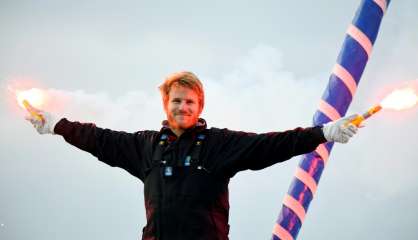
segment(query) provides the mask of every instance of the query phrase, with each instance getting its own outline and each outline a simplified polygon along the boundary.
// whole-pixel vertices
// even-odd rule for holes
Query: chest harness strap
[[[205,139],[205,134],[198,134],[194,143],[191,148],[190,152],[181,163],[178,167],[191,167],[195,168],[199,170],[203,170],[209,173],[209,171],[203,166],[203,161],[199,158],[202,146]],[[153,155],[153,167],[161,166],[163,169],[163,173],[165,177],[169,177],[173,175],[173,166],[169,165],[171,161],[167,161],[167,159],[163,158],[163,153],[168,143],[168,134],[162,134]]]

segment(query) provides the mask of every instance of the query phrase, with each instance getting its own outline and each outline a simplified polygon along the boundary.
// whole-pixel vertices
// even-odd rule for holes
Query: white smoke
[[[229,72],[220,76],[201,76],[196,73],[204,83],[206,96],[206,104],[203,116],[208,122],[209,126],[226,127],[231,129],[258,132],[279,131],[300,126],[309,126],[313,115],[328,79],[316,77],[299,79],[283,68],[281,52],[277,49],[266,45],[260,45],[238,59]],[[343,193],[349,191],[354,192],[369,200],[383,199],[407,192],[411,188],[417,188],[417,178],[414,172],[418,156],[413,150],[414,136],[418,129],[416,125],[417,115],[416,110],[412,110],[407,113],[388,113],[382,112],[367,121],[366,128],[360,130],[359,134],[347,145],[336,144],[324,175],[320,189],[338,189]],[[130,91],[120,96],[115,96],[106,92],[88,92],[81,90],[71,91],[59,89],[42,89],[48,97],[45,111],[50,111],[56,115],[83,122],[94,122],[99,126],[118,130],[135,131],[141,129],[160,129],[160,123],[165,117],[157,87],[151,89]],[[275,216],[272,212],[277,212],[282,197],[289,185],[298,159],[294,159],[288,162],[266,170],[262,174],[240,173],[231,183],[231,224],[235,226],[250,224],[244,221],[256,222],[261,226],[259,230],[268,236]],[[368,95],[361,93],[356,99],[358,111],[366,110],[369,105],[360,102],[367,102]],[[237,218],[236,209],[245,209],[252,217],[251,219]],[[263,202],[264,210],[255,209],[252,205],[254,201]],[[242,233],[235,228],[231,233],[232,239]],[[329,190],[321,193],[325,199],[331,199]],[[245,233],[255,237],[260,235],[256,233]],[[350,186],[343,185],[348,181]],[[365,93],[371,89],[364,89]]]
[[[237,129],[245,128],[254,131],[270,131],[310,124],[310,119],[316,107],[322,89],[327,80],[303,79],[296,79],[293,74],[282,69],[281,54],[277,49],[264,45],[260,45],[250,51],[248,55],[242,57],[230,72],[222,76],[199,76],[205,86],[207,103],[202,117],[208,118],[208,123],[212,125]],[[46,109],[57,115],[80,121],[96,122],[101,125],[109,127],[116,127],[131,130],[140,127],[159,126],[154,123],[159,122],[164,118],[161,101],[157,88],[148,91],[142,90],[130,91],[121,96],[112,96],[106,92],[90,93],[81,90],[71,91],[56,89],[41,89],[47,97]]]
[[[328,79],[298,79],[290,72],[283,69],[282,62],[282,55],[278,49],[265,45],[259,45],[251,50],[234,64],[230,72],[220,76],[199,76],[205,86],[206,98],[206,105],[202,116],[207,120],[210,126],[257,132],[280,131],[300,126],[307,126],[311,125],[311,119],[323,90],[327,83]],[[336,153],[331,155],[331,162],[337,161],[343,164],[347,177],[355,180],[359,188],[364,187],[371,189],[374,195],[383,197],[407,190],[408,186],[415,186],[416,178],[411,171],[410,165],[415,165],[416,154],[407,150],[413,140],[407,135],[412,132],[417,132],[417,127],[413,123],[418,118],[415,109],[404,112],[381,112],[366,122],[367,127],[361,131],[348,145],[336,145]],[[99,126],[118,130],[135,131],[141,129],[160,129],[160,122],[165,118],[157,86],[153,89],[130,91],[121,96],[113,96],[105,92],[89,93],[82,90],[72,91],[53,89],[43,89],[48,100],[47,109],[58,116],[83,122],[94,122]],[[392,146],[393,151],[381,151],[381,147],[365,149],[373,141],[375,146]],[[367,101],[367,96],[360,95],[356,102]],[[367,105],[361,104],[359,111],[366,110]],[[412,81],[408,85],[417,87],[417,81]],[[390,175],[397,176],[388,181]],[[370,178],[371,172],[375,172],[374,177]]]
[[[105,92],[92,93],[88,93],[83,90],[72,91],[56,89],[40,89],[45,98],[44,108],[42,110],[50,112],[57,118],[67,118],[71,120],[83,122],[93,122],[100,126],[122,130],[128,130],[133,131],[139,127],[155,126],[156,124],[151,124],[152,121],[161,117],[161,106],[159,96],[157,91],[153,94],[149,94],[144,91],[130,91],[122,96],[117,97],[113,97],[109,94]]]

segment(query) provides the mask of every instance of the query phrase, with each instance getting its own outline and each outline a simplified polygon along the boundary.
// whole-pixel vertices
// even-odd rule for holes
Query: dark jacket
[[[313,151],[318,145],[326,141],[320,127],[306,128],[299,128],[283,132],[274,132],[259,134],[214,128],[207,129],[205,120],[201,119],[195,127],[186,131],[178,138],[165,124],[160,131],[140,131],[133,133],[129,133],[100,128],[88,123],[71,122],[64,118],[58,122],[54,129],[55,133],[63,136],[67,142],[94,155],[100,160],[111,166],[122,168],[138,178],[144,183],[144,194],[147,223],[143,230],[142,239],[151,240],[157,239],[164,240],[223,240],[228,239],[229,226],[228,221],[229,210],[228,187],[229,179],[242,170],[259,170],[298,155]],[[204,135],[197,159],[193,159],[191,166],[184,166],[184,161],[196,147],[196,137]],[[161,143],[163,134],[168,136],[166,143]],[[166,176],[166,170],[167,166],[171,167],[170,175]]]

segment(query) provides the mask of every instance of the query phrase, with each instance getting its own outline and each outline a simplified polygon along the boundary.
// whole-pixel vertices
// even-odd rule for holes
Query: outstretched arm
[[[63,136],[66,142],[97,157],[101,161],[113,167],[120,167],[126,170],[135,176],[140,177],[143,163],[142,149],[141,148],[144,144],[142,143],[143,139],[140,132],[132,134],[120,131],[115,131],[108,129],[102,129],[91,123],[83,123],[70,121],[65,118],[60,119],[47,112],[36,109],[32,109],[37,112],[38,118],[35,113],[30,116],[26,117],[34,126],[40,134],[55,134]]]
[[[264,168],[291,158],[294,156],[311,152],[316,149],[319,144],[330,141],[345,143],[357,132],[357,128],[353,125],[349,123],[353,116],[351,116],[327,124],[323,126],[319,126],[306,128],[298,128],[282,132],[272,132],[259,134],[244,132],[232,131],[225,129],[220,131],[216,141],[223,144],[219,144],[213,150],[220,155],[222,160],[218,163],[218,167],[223,171],[232,176],[239,171],[249,169],[256,170]]]

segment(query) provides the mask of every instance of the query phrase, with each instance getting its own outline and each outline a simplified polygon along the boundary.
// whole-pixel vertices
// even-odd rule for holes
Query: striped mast
[[[376,39],[381,21],[391,0],[363,0],[360,5],[352,22],[347,30],[345,39],[341,50],[338,57],[337,62],[333,68],[328,84],[319,103],[319,107],[313,118],[313,125],[315,126],[324,124],[344,116],[353,98],[362,74],[371,54],[373,45]],[[314,196],[323,170],[326,165],[333,146],[332,142],[320,144],[316,150],[303,156],[296,171],[295,176],[283,201],[283,206],[274,226],[272,240],[292,240],[296,238],[304,220],[310,203]]]

